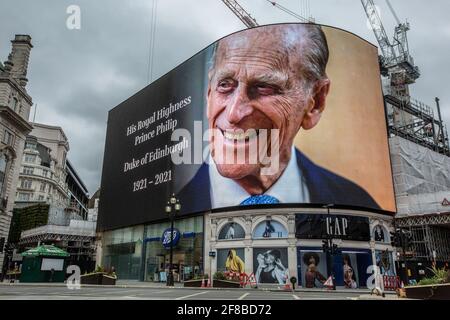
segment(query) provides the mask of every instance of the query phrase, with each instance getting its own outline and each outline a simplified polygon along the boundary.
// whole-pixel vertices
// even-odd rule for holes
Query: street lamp
[[[177,214],[181,209],[181,205],[179,201],[175,196],[175,194],[172,194],[165,208],[166,213],[169,215],[171,223],[170,234],[170,254],[169,269],[169,273],[167,277],[167,286],[174,286],[173,267],[173,238],[174,224],[174,220]]]
[[[333,285],[333,290],[336,290],[336,285],[335,280],[334,273],[332,269],[332,259],[335,253],[337,252],[338,248],[336,244],[333,244],[333,236],[328,227],[328,223],[332,222],[331,221],[330,218],[330,208],[335,206],[333,205],[335,204],[327,204],[329,205],[325,205],[322,207],[327,209],[327,219],[328,221],[327,225],[326,223],[327,229],[326,237],[327,238],[322,241],[323,245],[323,250],[326,254],[328,277],[332,277]]]

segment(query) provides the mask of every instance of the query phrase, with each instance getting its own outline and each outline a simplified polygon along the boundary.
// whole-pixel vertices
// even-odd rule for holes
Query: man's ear
[[[305,130],[309,130],[315,127],[319,122],[321,118],[323,112],[326,106],[326,101],[330,88],[332,82],[328,79],[317,81],[317,82],[313,90],[312,96],[310,98],[308,104],[307,111],[304,116],[302,124],[302,128]]]
[[[210,97],[211,93],[211,84],[209,81],[208,87],[206,99],[207,99],[207,105],[209,106]],[[206,109],[207,113],[207,117],[209,120],[209,114],[210,112],[208,107]]]

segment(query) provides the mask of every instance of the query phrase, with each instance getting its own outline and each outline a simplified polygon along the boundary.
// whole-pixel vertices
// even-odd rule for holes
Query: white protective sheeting
[[[450,211],[450,207],[443,205],[444,198],[450,200],[450,157],[445,156],[400,137],[394,137],[390,139],[390,147],[395,190],[397,202],[398,216],[403,216],[427,214]]]

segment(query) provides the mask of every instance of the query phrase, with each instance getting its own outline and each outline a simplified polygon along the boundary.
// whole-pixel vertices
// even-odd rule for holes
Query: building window
[[[63,155],[62,165],[64,169],[66,166],[66,152],[64,152]]]
[[[34,168],[32,167],[24,167],[23,172],[23,174],[29,175],[33,175],[34,173]]]
[[[3,188],[6,175],[7,162],[8,162],[7,158],[5,154],[1,153],[0,156],[0,196],[3,197]]]
[[[19,104],[19,100],[15,97],[10,100],[10,105],[9,105],[12,110],[17,111],[18,106]]]
[[[388,237],[389,233],[387,231],[384,227],[380,225],[376,225],[373,230],[373,240],[375,240],[377,242],[385,243],[389,243],[389,239]]]
[[[44,196],[43,195],[39,195],[39,199],[37,200],[41,201],[44,201]]]
[[[237,223],[231,222],[232,223],[228,223],[220,230],[218,239],[221,240],[225,240],[244,239],[245,237],[245,232],[243,227]]]
[[[26,154],[25,157],[25,162],[30,163],[35,163],[36,159],[36,155]]]
[[[32,180],[29,180],[25,179],[21,181],[21,188],[26,189],[31,189],[32,187]]]
[[[13,146],[14,144],[14,136],[10,131],[6,130],[5,129],[3,139],[3,143],[5,143],[7,145]]]
[[[48,170],[44,169],[43,168],[42,175],[45,177],[49,176],[48,175]]]
[[[276,221],[271,220],[267,220],[257,225],[253,232],[253,238],[255,239],[286,238],[288,237],[288,233],[285,227],[280,223]]]
[[[19,201],[29,201],[30,199],[30,194],[28,193],[19,193]]]
[[[37,150],[36,149],[36,144],[33,142],[26,142],[25,149]]]
[[[42,183],[40,186],[40,190],[41,192],[45,192],[46,186],[47,186],[46,183]]]

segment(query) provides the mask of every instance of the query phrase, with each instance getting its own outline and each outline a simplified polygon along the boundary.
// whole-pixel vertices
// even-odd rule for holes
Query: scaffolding
[[[450,226],[449,221],[450,215],[440,216],[441,219],[428,219],[431,217],[426,217],[427,221],[421,221],[424,219],[418,219],[410,218],[401,220],[396,222],[397,224],[403,225],[402,229],[408,231],[411,235],[412,240],[408,249],[409,254],[407,258],[411,261],[447,262],[450,261]],[[448,226],[437,224],[433,224],[437,222],[446,222]]]
[[[398,88],[394,87],[389,84],[384,84],[383,89],[386,103],[388,122],[388,127],[390,136],[399,136],[443,155],[450,156],[450,150],[447,129],[442,120],[436,119],[433,109],[426,104],[409,96],[409,94]]]

